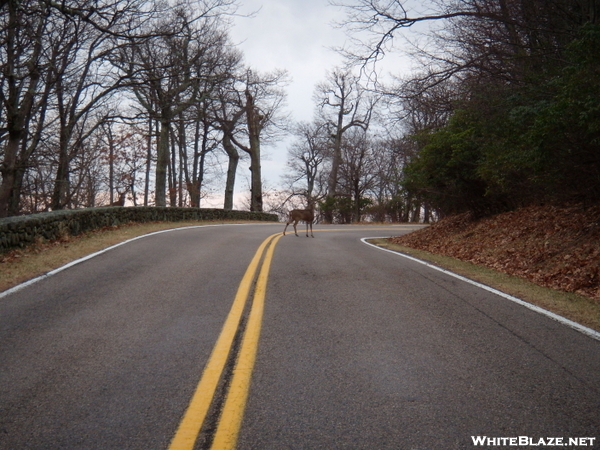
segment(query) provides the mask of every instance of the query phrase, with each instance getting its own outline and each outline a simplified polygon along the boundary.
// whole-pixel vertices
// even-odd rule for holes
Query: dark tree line
[[[326,88],[317,88],[318,112],[314,124],[299,127],[297,144],[290,150],[291,193],[320,199],[325,220],[354,221],[366,218],[381,220],[427,220],[431,217],[466,211],[482,216],[536,202],[598,202],[600,194],[600,4],[594,0],[460,0],[453,2],[431,1],[419,7],[429,15],[412,14],[409,1],[352,0],[343,4],[347,14],[343,24],[354,39],[354,46],[341,50],[361,75],[361,95],[349,90],[347,101],[337,74],[329,79]],[[388,85],[378,85],[374,70],[388,52],[401,50],[403,29],[429,23],[436,24],[410,45],[412,55],[421,65],[421,69]],[[374,93],[380,96],[379,102],[365,101]]]
[[[441,214],[470,211],[478,215],[489,214],[536,202],[598,202],[600,193],[600,4],[593,0],[534,0],[526,2],[511,0],[460,0],[456,2],[431,2],[427,5],[432,13],[426,16],[413,15],[402,1],[386,2],[360,0],[347,5],[349,14],[346,26],[370,32],[371,40],[366,39],[346,54],[365,69],[396,44],[400,30],[428,20],[439,24],[429,36],[428,46],[418,49],[417,55],[423,63],[421,71],[384,90],[401,115],[405,139],[414,150],[403,170],[401,183],[404,190]]]
[[[240,158],[238,150],[249,155],[252,173],[252,210],[262,210],[262,191],[260,165],[260,141],[269,136],[280,120],[285,73],[260,74],[244,66],[242,55],[231,44],[228,37],[229,18],[237,8],[233,0],[213,0],[166,2],[139,0],[115,0],[101,3],[79,0],[66,3],[47,0],[8,0],[0,4],[0,217],[32,212],[109,204],[123,204],[126,197],[134,203],[179,206],[199,206],[214,165],[224,156],[235,169]],[[227,177],[225,208],[231,208],[235,175],[234,170]]]
[[[597,202],[600,197],[600,5],[594,0],[459,0],[452,2],[432,0],[418,7],[429,15],[412,14],[409,1],[347,0],[344,24],[356,45],[341,50],[354,68],[335,68],[315,90],[315,117],[312,123],[296,124],[294,145],[290,148],[286,198],[292,202],[316,205],[325,221],[396,220],[422,220],[463,211],[484,215],[535,202]],[[284,72],[260,73],[245,66],[241,55],[228,39],[229,19],[236,9],[234,0],[159,2],[132,0],[55,2],[51,0],[7,0],[0,3],[0,217],[31,212],[129,202],[146,204],[199,207],[222,163],[227,163],[224,208],[232,208],[238,162],[247,159],[251,172],[249,208],[262,211],[261,146],[281,129],[285,78]],[[389,52],[400,51],[404,28],[435,24],[409,46],[421,68],[386,85],[378,84],[377,64]]]

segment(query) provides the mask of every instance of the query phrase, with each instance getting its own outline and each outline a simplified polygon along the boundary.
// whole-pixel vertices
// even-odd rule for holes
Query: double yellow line
[[[268,247],[256,281],[252,305],[248,318],[241,345],[219,422],[213,438],[211,450],[219,450],[234,449],[241,425],[244,410],[249,389],[251,376],[255,361],[262,321],[268,276],[275,247],[282,234],[278,233],[270,236],[261,243],[242,279],[229,314],[195,391],[168,450],[192,450],[205,420],[230,354],[259,265],[266,248]]]

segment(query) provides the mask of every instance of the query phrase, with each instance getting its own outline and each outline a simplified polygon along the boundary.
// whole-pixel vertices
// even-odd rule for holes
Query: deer
[[[122,194],[117,188],[117,193],[119,197],[118,200],[114,201],[110,203],[110,206],[124,206],[127,191],[122,192]]]
[[[305,221],[307,229],[306,233],[306,237],[309,237],[308,230],[310,224],[310,229],[311,237],[314,238],[312,226],[314,219],[314,212],[313,207],[309,206],[310,209],[295,209],[289,212],[289,217],[283,232],[284,237],[287,228],[289,224],[293,223],[294,230],[296,236],[298,236],[297,229],[297,225],[299,221]]]

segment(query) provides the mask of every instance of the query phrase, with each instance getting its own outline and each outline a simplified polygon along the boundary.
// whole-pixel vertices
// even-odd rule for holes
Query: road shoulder
[[[551,312],[596,331],[600,333],[600,306],[592,300],[576,294],[563,292],[540,286],[523,279],[496,271],[492,269],[466,262],[450,257],[411,248],[392,243],[388,238],[373,238],[366,240],[371,244],[394,252],[401,253],[434,265],[495,289]]]

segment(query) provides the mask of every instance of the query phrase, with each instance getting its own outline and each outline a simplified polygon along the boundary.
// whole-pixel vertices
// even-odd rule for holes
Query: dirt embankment
[[[453,257],[462,260],[489,267],[502,272],[524,278],[537,284],[559,290],[581,294],[600,302],[600,206],[585,209],[580,206],[564,207],[534,206],[478,220],[472,220],[468,213],[446,218],[425,229],[391,240],[401,245]]]

